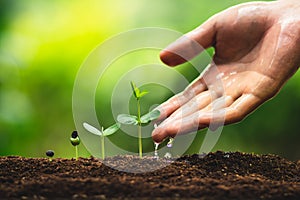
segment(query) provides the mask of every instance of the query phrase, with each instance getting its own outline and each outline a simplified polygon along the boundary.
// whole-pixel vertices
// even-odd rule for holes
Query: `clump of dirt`
[[[235,152],[222,152],[218,151],[205,156],[201,155],[182,156],[170,164],[169,160],[163,159],[158,160],[151,157],[140,158],[132,156],[115,156],[105,160],[109,167],[96,158],[81,158],[77,161],[73,159],[62,159],[58,158],[51,161],[45,158],[27,158],[15,156],[0,157],[0,199],[125,199],[240,199],[300,199],[300,161],[290,161],[275,155],[258,155]],[[130,173],[116,170],[116,168],[125,170],[129,167],[135,167],[136,172],[142,172],[147,167],[164,167],[154,171],[143,173]]]

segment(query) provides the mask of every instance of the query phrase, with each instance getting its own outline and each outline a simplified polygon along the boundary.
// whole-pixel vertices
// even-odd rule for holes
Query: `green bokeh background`
[[[135,28],[148,27],[160,27],[172,29],[184,33],[190,31],[214,14],[233,5],[247,1],[238,1],[226,0],[209,2],[204,0],[152,0],[93,0],[81,1],[55,0],[51,1],[43,0],[0,0],[0,155],[17,155],[35,157],[44,156],[46,149],[54,149],[57,157],[74,157],[74,150],[69,141],[70,134],[75,128],[72,115],[72,90],[77,71],[86,57],[97,45],[113,35]],[[224,127],[223,132],[214,150],[237,151],[278,154],[290,159],[300,159],[300,133],[299,129],[300,97],[300,76],[298,72],[284,87],[276,97],[262,106],[252,114],[240,123]],[[101,109],[101,123],[108,125],[112,123],[111,119],[102,116],[112,114],[106,113],[109,109],[105,110],[108,97],[95,98],[97,105],[97,111]],[[191,81],[196,75],[189,70],[189,63],[178,68]],[[80,156],[90,156],[83,146],[79,145]],[[162,94],[161,100],[168,98],[167,94]],[[108,95],[107,88],[101,88]],[[147,55],[143,55],[142,59],[146,59]],[[205,130],[198,133],[204,135]]]

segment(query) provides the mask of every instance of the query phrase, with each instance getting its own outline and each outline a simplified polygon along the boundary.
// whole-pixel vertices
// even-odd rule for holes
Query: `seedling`
[[[141,129],[142,125],[148,124],[149,123],[153,120],[157,119],[159,117],[160,113],[160,111],[156,110],[154,110],[142,116],[141,117],[141,112],[140,99],[148,93],[148,91],[140,91],[140,90],[131,80],[131,86],[133,93],[134,96],[137,102],[137,116],[125,114],[122,114],[118,115],[117,119],[120,123],[130,125],[137,125],[138,127],[138,137],[139,155],[141,159],[142,157],[142,133]]]
[[[52,150],[47,150],[46,152],[46,156],[49,157],[49,161],[52,161],[52,157],[54,156],[54,151]]]
[[[84,128],[91,133],[95,134],[96,135],[101,137],[101,140],[102,156],[103,161],[105,158],[105,140],[104,142],[105,137],[113,134],[120,128],[120,124],[118,123],[115,124],[111,126],[104,130],[103,126],[102,128],[101,126],[101,131],[89,124],[85,122],[84,121],[83,126]]]
[[[71,143],[75,148],[75,157],[77,161],[78,159],[78,146],[80,143],[80,139],[78,135],[78,132],[77,131],[73,131],[71,135],[70,141]]]

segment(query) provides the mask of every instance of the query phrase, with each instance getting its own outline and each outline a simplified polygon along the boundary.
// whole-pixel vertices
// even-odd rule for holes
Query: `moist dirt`
[[[56,158],[51,161],[46,158],[27,158],[16,156],[10,156],[0,157],[0,199],[219,199],[300,199],[300,161],[290,161],[275,155],[259,155],[236,152],[217,152],[205,155],[198,155],[182,156],[169,164],[170,160],[147,157],[140,158],[133,156],[118,156],[107,158],[103,163],[101,159],[93,158],[78,158],[80,160]],[[131,173],[118,170],[134,168],[136,173]],[[161,168],[150,172],[143,172],[147,168]]]

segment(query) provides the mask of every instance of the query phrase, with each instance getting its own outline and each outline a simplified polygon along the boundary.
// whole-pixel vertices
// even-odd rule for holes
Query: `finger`
[[[233,96],[235,97],[228,95],[227,96],[223,96],[218,98],[211,103],[206,106],[206,107],[202,109],[202,112],[211,112],[219,110],[230,106],[238,97],[239,96]]]
[[[223,96],[217,99],[213,102],[207,106],[203,109],[202,110],[203,113],[212,113],[216,112],[218,115],[222,115],[224,117],[218,116],[218,120],[214,120],[216,121],[213,123],[210,122],[208,126],[208,128],[212,131],[213,131],[217,130],[220,126],[224,125],[224,121],[226,108],[230,106],[240,95],[233,96],[227,95],[228,96]],[[213,116],[214,117],[217,119],[217,117]]]
[[[242,120],[249,114],[258,107],[261,103],[262,102],[260,98],[252,94],[243,94],[243,95],[236,99],[230,106],[223,108],[215,110],[209,111],[199,111],[198,118],[193,117],[196,121],[192,122],[195,124],[199,124],[206,127],[211,126],[221,126],[225,124],[230,124],[238,122]]]
[[[261,103],[262,102],[260,98],[252,94],[243,94],[243,95],[236,99],[230,106],[215,110],[207,111],[199,111],[198,115],[195,115],[199,118],[195,118],[195,116],[190,117],[195,119],[193,124],[199,124],[206,127],[215,125],[219,125],[220,126],[226,124],[230,124],[241,121],[242,120],[249,114],[258,107]]]
[[[242,120],[253,111],[260,105],[263,103],[263,100],[260,98],[252,94],[244,94],[240,97],[228,108],[226,113],[225,124],[230,124],[241,121]]]
[[[216,21],[216,17],[214,16],[207,21],[203,24],[194,30],[186,34],[180,38],[163,50],[161,51],[160,55],[160,59],[166,64],[170,66],[175,66],[183,63],[191,59],[200,53],[205,49],[213,45],[215,41],[216,30],[215,25]]]
[[[193,98],[180,107],[170,116],[165,120],[171,121],[177,119],[184,118],[184,117],[189,115],[202,109],[211,103],[214,98],[211,94],[211,92],[209,91],[204,91]]]
[[[190,119],[196,117],[188,117],[195,113],[200,112],[197,114],[201,114],[205,116],[205,113],[211,113],[216,112],[219,116],[222,112],[219,110],[224,110],[224,108],[229,107],[234,101],[236,99],[230,96],[223,96],[216,99],[212,101],[213,97],[211,96],[210,91],[205,91],[189,101],[189,102],[177,110],[168,118],[164,121],[162,125],[165,126],[163,125],[173,124],[176,120],[175,124],[179,123],[178,120],[183,122],[185,118]],[[193,126],[190,128],[195,129]],[[200,123],[196,123],[197,126]],[[206,126],[209,124],[202,124],[205,125]],[[223,114],[224,116],[224,111]]]
[[[155,142],[160,143],[165,139],[169,137],[170,137],[174,138],[176,135],[181,134],[192,132],[205,127],[200,125],[200,127],[198,123],[197,125],[194,124],[191,126],[190,118],[188,117],[181,119],[177,119],[173,120],[173,123],[164,123],[166,122],[161,123],[157,128],[156,127],[152,133],[152,138]],[[196,113],[192,114],[195,115],[195,114]]]
[[[174,96],[168,100],[157,107],[156,109],[160,111],[160,117],[155,121],[158,122],[159,122],[163,120],[173,113],[173,112],[179,108],[195,96],[200,93],[206,90],[207,88],[206,84],[205,84],[203,79],[200,77],[194,81],[182,92]]]
[[[219,126],[225,124],[229,124],[237,122],[243,119],[256,108],[261,104],[261,99],[251,94],[244,94],[235,101],[228,107],[222,108],[215,111],[207,112],[199,111],[181,119],[177,119],[173,121],[164,122],[155,129],[152,134],[152,137],[155,142],[159,142],[163,141],[166,137],[174,137],[178,134],[183,134],[187,133],[207,127],[216,125]]]

